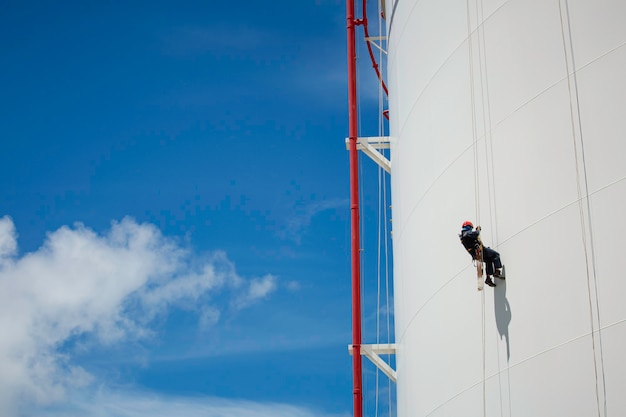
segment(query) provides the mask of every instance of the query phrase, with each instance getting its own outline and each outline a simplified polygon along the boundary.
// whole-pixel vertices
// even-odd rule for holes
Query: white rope
[[[389,236],[387,210],[387,179],[385,171],[378,166],[378,202],[377,225],[377,269],[376,324],[376,344],[392,343],[391,336],[389,266]],[[384,105],[384,93],[382,87],[382,83],[378,83],[379,87],[378,112],[378,136],[385,136],[385,120],[383,115]],[[375,367],[375,401],[374,415],[378,417],[380,410],[380,389],[381,381],[379,368]],[[382,323],[380,314],[384,311],[386,315],[387,341],[382,341],[381,332]],[[392,381],[388,378],[388,415],[392,415]],[[361,247],[365,247],[365,234],[364,221],[360,224],[362,240]],[[379,17],[378,24],[379,40],[383,27],[379,4],[378,13]],[[384,267],[385,290],[386,296],[384,304],[382,290],[383,269]],[[359,177],[362,178],[361,173],[363,169],[361,154],[359,152]],[[365,295],[364,279],[362,282],[362,305],[364,305]],[[361,259],[362,276],[364,276],[364,255]],[[367,378],[364,378],[364,392],[367,392]],[[382,52],[379,48],[379,63],[382,63]],[[360,181],[360,190],[364,189],[364,182]],[[362,128],[359,122],[359,133]],[[365,334],[363,330],[363,340],[365,340]],[[381,71],[385,66],[381,64]],[[363,198],[362,191],[359,196]],[[367,408],[367,400],[364,407]]]
[[[467,23],[468,37],[467,37],[469,53],[470,88],[471,109],[472,123],[472,145],[474,161],[474,176],[475,198],[475,213],[476,223],[480,225],[479,201],[480,197],[479,188],[479,180],[478,163],[477,165],[478,157],[476,144],[477,140],[476,113],[475,106],[474,76],[473,59],[472,33],[471,29],[470,8],[469,0],[467,0]]]
[[[378,166],[378,222],[377,275],[377,334],[376,339],[378,344],[382,343],[381,330],[381,313],[383,309],[386,319],[386,343],[391,343],[390,297],[389,272],[389,243],[387,189],[387,179],[386,172]],[[381,138],[386,135],[385,120],[383,113],[385,94],[380,81],[378,87],[378,134]],[[380,370],[376,367],[376,391],[375,396],[376,400],[375,417],[379,416],[380,398]],[[392,381],[387,378],[387,415],[392,416]],[[378,5],[378,39],[383,39],[383,25],[380,1]],[[378,61],[382,80],[386,79],[382,70],[384,70],[382,49],[378,47]],[[384,267],[385,291],[385,303],[382,302],[382,279],[381,272]],[[387,355],[388,363],[391,355]]]
[[[467,37],[469,57],[470,87],[470,91],[472,118],[472,136],[474,163],[474,178],[475,200],[475,215],[477,225],[480,225],[480,199],[479,176],[478,161],[477,134],[475,101],[474,80],[473,45],[470,12],[470,1],[466,0],[467,14],[467,29],[468,33]],[[486,417],[486,360],[485,329],[485,291],[481,291],[481,320],[482,342],[482,384],[483,416]]]
[[[384,207],[381,207],[382,203],[382,184],[383,180],[382,175],[382,169],[379,165],[378,170],[378,226],[377,231],[378,231],[377,254],[377,304],[376,327],[376,343],[380,345],[380,330],[381,284],[381,260],[382,252],[381,248],[382,220]],[[379,405],[379,369],[377,366],[376,371],[376,389],[375,398],[376,402],[375,407],[375,416],[378,417]]]
[[[574,62],[571,34],[571,22],[569,16],[568,1],[564,0],[567,23],[567,36],[563,15],[563,8],[560,0],[558,0],[560,21],[570,107],[570,116],[576,171],[576,177],[581,235],[584,251],[585,259],[591,334],[594,368],[597,409],[598,416],[601,417],[600,394],[596,346],[596,330],[594,330],[594,321],[593,314],[595,309],[599,327],[601,323],[600,317],[595,256],[590,202],[584,150],[584,144],[581,120],[576,73],[576,68],[570,69],[570,58]],[[598,348],[601,362],[600,369],[602,381],[604,415],[607,416],[606,389],[603,360],[603,353],[600,330],[598,330]],[[586,232],[587,228],[585,218],[587,218],[589,224],[590,248],[591,256],[589,256]],[[592,300],[590,269],[592,270],[595,300]],[[577,125],[579,130],[580,152],[578,148],[576,130]],[[568,55],[567,38],[569,40],[572,56]],[[587,216],[583,203],[584,198],[587,202]],[[579,167],[581,163],[583,168],[582,179]],[[581,160],[579,162],[579,151]],[[585,190],[582,190],[583,185]]]
[[[482,358],[483,370],[482,368],[483,378],[482,390],[483,400],[483,416],[486,416],[486,347],[486,339],[485,316],[485,291],[481,292],[482,331]]]
[[[476,11],[480,24],[477,30],[479,41],[480,72],[481,78],[481,93],[483,117],[483,127],[485,142],[485,160],[489,162],[487,168],[487,177],[489,197],[490,229],[490,233],[492,245],[497,248],[499,247],[498,218],[497,213],[497,196],[495,178],[495,168],[493,148],[493,131],[490,100],[489,79],[487,61],[486,37],[485,32],[484,1],[480,0],[480,9],[477,1],[476,6]],[[500,401],[500,414],[504,416],[503,391],[502,375],[499,371],[498,376],[498,384]],[[497,365],[500,370],[500,342],[496,339]],[[510,415],[511,413],[510,379],[507,378],[509,393],[507,400]]]
[[[478,48],[479,68],[483,131],[485,154],[485,160],[487,164],[487,173],[486,177],[487,181],[489,212],[491,242],[496,247],[498,246],[497,237],[497,216],[495,208],[495,182],[491,179],[495,177],[493,151],[493,143],[492,128],[487,69],[486,47],[484,21],[484,9],[483,0],[480,0],[480,3],[476,0],[476,13],[479,23],[476,31],[478,38]]]

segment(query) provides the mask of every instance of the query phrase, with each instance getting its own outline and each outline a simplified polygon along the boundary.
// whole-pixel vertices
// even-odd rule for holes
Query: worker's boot
[[[493,275],[495,277],[501,279],[505,279],[504,267],[496,269]]]
[[[497,285],[492,281],[491,277],[488,276],[485,281],[485,285],[486,284],[491,287],[495,287]]]

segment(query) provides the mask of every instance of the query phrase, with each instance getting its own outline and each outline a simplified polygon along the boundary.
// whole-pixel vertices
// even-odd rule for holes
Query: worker
[[[471,221],[465,221],[462,225],[462,229],[459,235],[461,242],[471,256],[473,260],[480,260],[481,250],[482,252],[482,260],[486,265],[486,276],[485,284],[493,287],[497,286],[493,280],[491,276],[504,279],[503,268],[498,252],[488,247],[483,246],[480,235],[481,227],[477,226],[475,230]]]

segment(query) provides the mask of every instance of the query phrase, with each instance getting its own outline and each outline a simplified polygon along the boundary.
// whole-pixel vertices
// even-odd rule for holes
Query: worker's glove
[[[476,227],[477,232],[478,231],[481,231],[481,226],[480,225]]]

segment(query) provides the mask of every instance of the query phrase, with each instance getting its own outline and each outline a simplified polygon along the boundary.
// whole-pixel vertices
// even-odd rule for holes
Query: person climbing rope
[[[465,248],[472,257],[473,260],[480,260],[482,254],[482,262],[485,262],[486,266],[486,276],[485,284],[495,288],[496,283],[492,280],[492,276],[502,279],[506,279],[503,272],[503,266],[501,262],[499,253],[491,248],[483,246],[480,235],[481,227],[477,226],[474,230],[472,222],[466,220],[462,225],[462,229],[459,235],[461,242]]]

